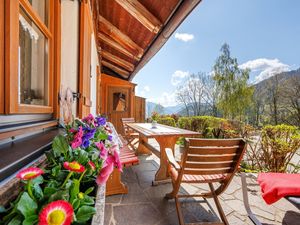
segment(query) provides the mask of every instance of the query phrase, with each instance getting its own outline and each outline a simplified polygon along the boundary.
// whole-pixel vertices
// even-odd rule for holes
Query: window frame
[[[3,114],[4,112],[4,51],[0,51],[0,114]],[[4,49],[4,11],[4,1],[0,1],[0,49]]]
[[[54,0],[49,0],[48,27],[44,24],[37,13],[28,1],[29,0],[5,0],[5,41],[6,45],[5,54],[5,114],[48,113],[53,113],[53,82],[54,74],[53,76],[54,68]],[[47,93],[48,100],[48,106],[22,104],[18,102],[19,88],[18,75],[19,59],[18,55],[19,47],[19,22],[20,6],[24,10],[35,24],[45,36],[48,40],[48,83],[48,95]]]

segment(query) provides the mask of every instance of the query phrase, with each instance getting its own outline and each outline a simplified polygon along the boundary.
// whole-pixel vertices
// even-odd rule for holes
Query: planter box
[[[105,185],[101,185],[103,186],[98,186],[95,202],[96,214],[93,216],[91,225],[102,225],[104,224],[104,220],[105,202]]]

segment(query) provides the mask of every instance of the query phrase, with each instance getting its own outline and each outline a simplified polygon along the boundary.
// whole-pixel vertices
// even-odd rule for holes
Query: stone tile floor
[[[171,184],[163,184],[156,186],[152,186],[152,181],[158,166],[158,158],[153,155],[150,156],[140,156],[140,164],[129,168],[125,168],[121,179],[129,186],[129,193],[125,195],[118,195],[106,197],[104,224],[107,225],[179,225],[177,217],[175,204],[174,200],[168,200],[164,199],[165,194],[172,190]],[[281,224],[288,225],[300,225],[300,213],[294,206],[284,199],[281,200],[272,205],[266,205],[260,195],[259,188],[252,179],[249,186],[249,199],[252,211],[257,215],[258,219],[266,225],[277,225]],[[231,225],[251,225],[253,224],[247,216],[243,203],[240,176],[236,175],[227,190],[220,197],[221,204],[224,210],[228,220]],[[200,198],[182,199],[182,207],[186,223],[194,223],[202,221],[218,221],[217,210],[212,199],[204,200]],[[180,191],[183,193],[199,193],[207,188],[204,186],[198,185],[184,184]]]

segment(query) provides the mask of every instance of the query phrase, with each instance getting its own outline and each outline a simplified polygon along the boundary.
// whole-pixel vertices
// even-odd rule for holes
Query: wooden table
[[[187,130],[177,128],[159,124],[157,124],[157,128],[152,128],[151,123],[129,123],[126,125],[139,134],[139,145],[137,151],[138,154],[148,154],[152,152],[157,155],[160,159],[160,167],[156,173],[155,178],[153,182],[153,185],[170,181],[167,169],[167,165],[168,166],[166,157],[165,148],[171,148],[174,154],[174,149],[176,142],[179,137],[189,137],[198,136],[199,133]],[[149,138],[154,138],[159,143],[160,147],[160,151],[159,151],[149,144],[148,141]]]

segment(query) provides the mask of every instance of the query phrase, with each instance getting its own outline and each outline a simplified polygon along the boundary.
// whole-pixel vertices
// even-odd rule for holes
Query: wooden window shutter
[[[91,12],[90,8],[89,3],[85,1],[81,1],[80,10],[80,42],[79,71],[79,91],[81,95],[79,102],[79,117],[81,118],[89,114],[92,103],[90,99],[91,86],[90,81],[91,83],[91,42],[93,30],[93,25]]]

